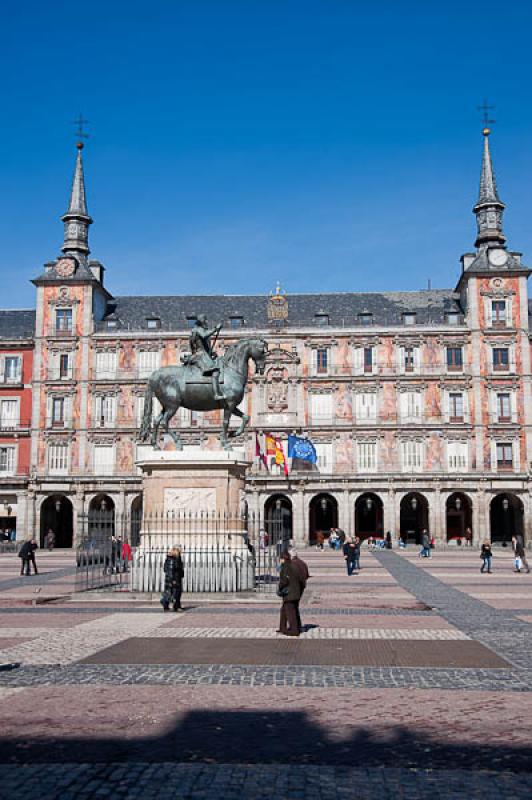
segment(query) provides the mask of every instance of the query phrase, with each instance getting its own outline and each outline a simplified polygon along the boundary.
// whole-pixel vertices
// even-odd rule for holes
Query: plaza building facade
[[[532,431],[530,317],[527,283],[530,271],[522,262],[520,253],[507,247],[502,221],[504,207],[497,190],[486,129],[484,136],[479,198],[473,209],[478,229],[474,249],[462,256],[460,277],[455,289],[381,293],[287,294],[278,287],[269,296],[114,296],[104,279],[104,266],[89,257],[89,227],[81,144],[78,150],[70,201],[65,215],[62,253],[35,278],[36,312],[0,312],[0,351],[11,352],[9,316],[15,332],[31,321],[31,331],[19,345],[32,353],[33,379],[19,388],[31,393],[31,428],[25,441],[31,448],[26,474],[0,472],[0,503],[15,481],[25,526],[18,535],[42,534],[52,526],[62,546],[74,545],[82,532],[78,521],[93,508],[127,515],[142,508],[141,482],[137,463],[151,446],[138,442],[146,379],[159,366],[178,364],[189,348],[189,331],[199,313],[207,314],[210,325],[225,321],[217,347],[221,350],[241,338],[262,337],[269,343],[265,375],[252,374],[242,408],[250,417],[249,427],[235,446],[244,447],[252,464],[247,481],[248,511],[261,516],[282,511],[297,544],[311,543],[317,531],[336,527],[363,537],[391,532],[417,542],[424,527],[440,542],[464,542],[470,529],[475,543],[487,537],[506,543],[516,531],[532,541]],[[310,437],[317,449],[318,465],[293,464],[287,478],[274,462],[267,468],[255,454],[256,433],[272,432],[285,446],[289,433]],[[218,448],[221,411],[199,414],[181,408],[172,421],[187,447]]]

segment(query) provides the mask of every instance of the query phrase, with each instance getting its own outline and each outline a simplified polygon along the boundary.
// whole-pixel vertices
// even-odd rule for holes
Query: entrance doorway
[[[15,541],[16,537],[17,515],[17,495],[2,495],[0,498],[0,542],[5,541]]]
[[[329,536],[332,528],[338,527],[338,505],[336,499],[331,495],[327,493],[321,493],[312,498],[309,508],[309,540],[310,544],[315,544],[316,540],[316,535],[320,530],[326,538]]]
[[[496,496],[492,499],[490,506],[490,528],[491,542],[510,547],[512,536],[517,535],[524,537],[524,514],[523,503],[519,497],[510,493],[504,493]]]
[[[264,528],[270,544],[276,544],[281,543],[279,550],[289,546],[289,543],[292,538],[292,502],[288,496],[281,494],[276,494],[269,497],[266,501],[264,507]]]
[[[355,503],[355,534],[362,540],[372,537],[379,538],[383,538],[383,504],[381,499],[377,494],[367,492],[360,496]]]
[[[98,542],[109,540],[115,532],[115,505],[113,499],[109,496],[105,494],[99,494],[94,497],[89,504],[87,522],[87,534],[89,541]]]
[[[460,492],[455,492],[448,497],[446,503],[446,520],[447,542],[454,541],[458,543],[466,545],[468,538],[467,530],[472,531],[472,504],[470,498],[466,495]]]
[[[132,547],[138,546],[140,543],[140,535],[142,518],[143,500],[142,495],[138,495],[132,502],[131,506],[131,510],[129,532],[129,542]]]
[[[416,492],[412,492],[403,497],[400,504],[400,531],[401,539],[406,543],[417,544],[421,544],[423,528],[429,530],[429,505],[425,496]]]
[[[45,545],[45,538],[49,529],[53,530],[55,534],[55,548],[71,548],[73,544],[73,507],[69,498],[64,495],[55,494],[46,498],[41,505],[40,516],[40,546],[42,549]]]

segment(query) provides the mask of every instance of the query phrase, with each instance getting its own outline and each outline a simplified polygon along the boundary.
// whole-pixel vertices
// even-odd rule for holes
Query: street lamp
[[[415,512],[418,506],[418,501],[416,497],[412,497],[411,502],[411,507],[414,512]]]
[[[327,510],[328,505],[327,498],[323,497],[322,498],[320,502],[320,505],[323,512],[326,512]]]
[[[502,506],[504,511],[507,512],[509,507],[509,502],[507,497],[504,497],[502,501]]]
[[[462,503],[460,497],[457,496],[455,500],[455,507],[457,511],[460,511]]]
[[[367,511],[371,511],[371,510],[373,506],[373,501],[371,497],[367,497],[365,501],[365,503]]]
[[[504,532],[503,547],[507,547],[508,529],[508,515],[507,513],[509,509],[510,504],[508,499],[505,495],[502,500],[502,508],[504,513],[503,520],[503,528]]]

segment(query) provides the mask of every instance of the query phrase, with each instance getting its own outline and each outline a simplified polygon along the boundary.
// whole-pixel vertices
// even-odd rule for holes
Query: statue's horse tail
[[[144,400],[144,408],[142,421],[139,433],[139,437],[141,441],[145,441],[149,437],[151,429],[152,408],[153,402],[153,389],[151,385],[151,380],[149,380],[145,391]]]

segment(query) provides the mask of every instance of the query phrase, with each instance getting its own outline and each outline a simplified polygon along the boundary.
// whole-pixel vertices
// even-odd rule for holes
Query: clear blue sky
[[[89,210],[94,219],[90,237],[92,254],[107,266],[107,287],[116,294],[269,292],[279,278],[288,291],[372,291],[425,288],[429,277],[434,287],[453,286],[459,273],[459,254],[472,248],[475,234],[471,208],[476,198],[482,145],[477,107],[486,96],[497,106],[492,146],[500,193],[507,206],[504,225],[511,246],[532,259],[532,50],[530,43],[532,4],[523,2],[359,2],[351,0],[159,0],[153,2],[3,2],[0,12],[0,306],[32,306],[35,292],[29,281],[59,250],[75,152],[72,121],[81,111],[90,121],[91,137],[84,152]]]

